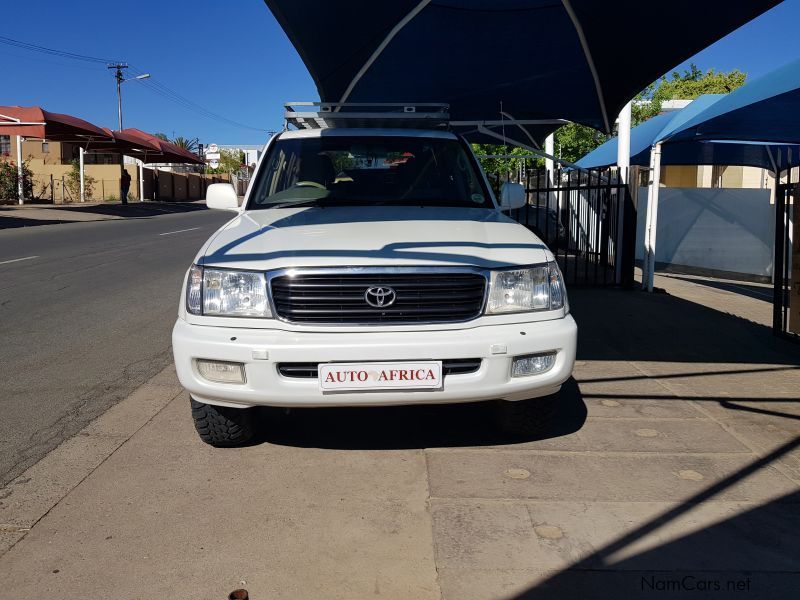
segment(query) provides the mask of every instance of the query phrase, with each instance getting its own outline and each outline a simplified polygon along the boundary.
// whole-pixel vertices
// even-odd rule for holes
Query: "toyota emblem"
[[[390,306],[396,301],[396,293],[394,289],[390,287],[374,286],[367,289],[365,293],[365,301],[371,306],[375,308],[382,308]]]

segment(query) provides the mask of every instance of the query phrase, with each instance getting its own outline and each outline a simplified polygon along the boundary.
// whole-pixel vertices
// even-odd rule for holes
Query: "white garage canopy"
[[[697,1],[677,0],[666,4],[626,0],[395,0],[391,2],[360,0],[321,3],[313,0],[265,0],[308,68],[323,102],[441,102],[450,104],[451,118],[457,122],[500,118],[501,108],[511,118],[523,121],[565,119],[610,132],[619,111],[640,90],[674,66],[780,2],[776,0],[750,0],[743,2],[704,0],[702,11],[714,19],[696,18]],[[559,126],[550,122],[528,128],[538,140]]]

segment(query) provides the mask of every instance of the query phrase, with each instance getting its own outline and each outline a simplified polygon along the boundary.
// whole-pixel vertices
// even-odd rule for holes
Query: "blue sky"
[[[207,118],[181,104],[168,100],[150,87],[134,80],[123,84],[124,125],[174,136],[199,137],[202,142],[225,144],[264,143],[268,130],[281,127],[283,101],[316,100],[316,90],[297,54],[261,0],[139,0],[134,3],[82,0],[78,3],[55,0],[39,0],[34,26],[18,26],[30,22],[33,4],[25,2],[4,3],[0,35],[30,43],[86,55],[125,61],[185,98],[221,116],[254,129],[236,126],[224,120]],[[39,105],[54,111],[76,115],[103,126],[116,128],[116,93],[112,75],[102,64],[70,60],[0,44],[0,104]],[[753,78],[800,56],[796,31],[800,18],[800,0],[788,0],[676,68],[695,62],[701,69],[744,70]]]

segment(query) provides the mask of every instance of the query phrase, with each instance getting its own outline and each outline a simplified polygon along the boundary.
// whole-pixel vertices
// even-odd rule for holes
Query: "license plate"
[[[318,373],[320,388],[323,392],[342,391],[359,391],[400,389],[405,390],[426,390],[443,388],[442,363],[438,361],[422,361],[418,362],[385,362],[363,363],[321,363],[318,368]]]

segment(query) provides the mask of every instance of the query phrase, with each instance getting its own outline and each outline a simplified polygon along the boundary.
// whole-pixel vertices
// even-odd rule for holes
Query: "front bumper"
[[[577,345],[577,327],[571,315],[555,320],[506,325],[491,325],[459,330],[371,331],[350,333],[332,332],[297,332],[281,330],[235,328],[193,325],[179,318],[173,330],[173,349],[178,377],[182,384],[198,402],[226,406],[245,407],[262,405],[292,407],[359,406],[456,403],[495,399],[520,400],[556,393],[572,373]],[[432,391],[378,391],[323,394],[316,379],[291,378],[280,375],[276,365],[282,363],[442,360],[481,357],[481,368],[473,373],[445,376],[443,389]],[[224,384],[208,381],[199,375],[195,362],[197,358],[245,363],[246,384]],[[557,351],[556,362],[552,369],[544,374],[515,378],[510,377],[513,356]]]

